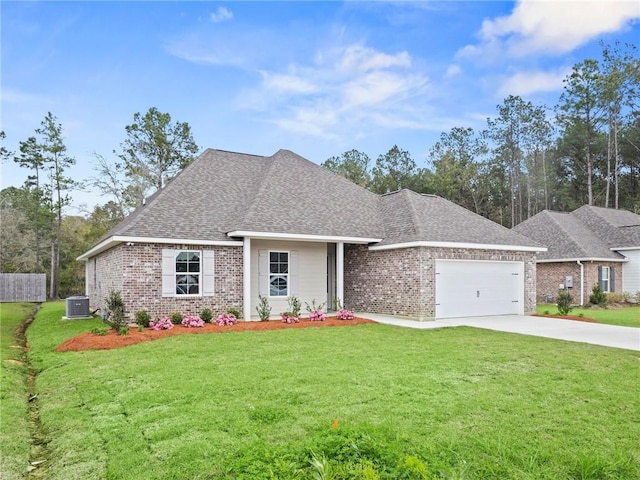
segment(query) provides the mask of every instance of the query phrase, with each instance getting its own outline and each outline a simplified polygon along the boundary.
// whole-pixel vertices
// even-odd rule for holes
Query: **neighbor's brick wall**
[[[371,251],[364,245],[345,245],[345,265],[344,282],[345,296],[344,303],[347,308],[358,311],[414,317],[420,320],[435,318],[435,259],[515,261],[524,261],[525,280],[524,307],[525,314],[535,312],[536,300],[536,273],[535,254],[528,252],[519,252],[467,249],[437,248],[418,247],[381,251]]]
[[[549,294],[553,295],[554,303],[557,299],[557,295],[560,284],[565,284],[565,277],[569,275],[573,276],[574,287],[569,290],[575,304],[580,304],[580,266],[575,262],[553,262],[551,263],[539,263],[537,266],[537,299],[541,304],[544,300],[544,295]],[[591,262],[583,261],[584,269],[584,304],[588,303],[590,295],[594,286],[598,284],[598,267],[603,266],[607,266],[614,269],[614,292],[622,292],[622,266],[620,263],[608,262]]]
[[[88,293],[92,309],[103,306],[105,297],[109,294],[110,289],[120,289],[128,318],[132,319],[136,311],[147,310],[153,318],[177,312],[198,314],[204,307],[212,309],[214,314],[221,313],[232,306],[242,311],[243,294],[242,247],[217,247],[197,245],[165,244],[136,244],[131,246],[119,245],[88,260],[87,277]],[[207,297],[161,297],[162,279],[162,252],[164,248],[186,250],[215,250],[215,295]]]

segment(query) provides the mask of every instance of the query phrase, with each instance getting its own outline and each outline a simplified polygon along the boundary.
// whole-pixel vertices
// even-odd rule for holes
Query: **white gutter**
[[[101,252],[109,249],[121,243],[147,243],[170,244],[203,245],[210,246],[243,246],[243,241],[217,241],[205,240],[183,239],[169,238],[147,237],[125,236],[113,236],[106,239],[75,259],[79,261],[85,261],[89,258]]]
[[[578,261],[587,262],[613,262],[624,263],[630,260],[626,258],[622,259],[604,258],[562,258],[558,259],[538,259],[536,263],[549,263],[572,262],[580,262]]]
[[[374,251],[398,249],[404,248],[425,247],[452,248],[462,248],[488,250],[519,251],[536,252],[546,252],[548,248],[544,247],[518,246],[512,245],[479,244],[473,243],[444,242],[429,241],[412,241],[414,242],[409,242],[384,245],[378,245],[370,246],[369,250]]]
[[[581,287],[580,294],[580,306],[584,306],[584,266],[581,262],[580,260],[576,260],[577,263],[580,267],[580,283]]]
[[[254,239],[277,240],[290,240],[295,241],[345,243],[360,244],[377,243],[383,239],[378,238],[356,237],[331,236],[304,234],[277,233],[271,232],[241,231],[231,231],[226,234],[230,237],[246,237]]]
[[[624,247],[614,248],[610,248],[611,251],[623,251],[636,250],[640,250],[640,246],[636,246],[634,247]]]

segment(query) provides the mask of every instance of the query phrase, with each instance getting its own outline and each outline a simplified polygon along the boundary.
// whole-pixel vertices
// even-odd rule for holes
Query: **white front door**
[[[435,291],[435,318],[447,318],[512,314],[524,314],[524,262],[441,260],[436,260]]]

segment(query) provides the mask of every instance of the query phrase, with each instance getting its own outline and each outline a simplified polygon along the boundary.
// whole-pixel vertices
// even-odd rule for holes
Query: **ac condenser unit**
[[[74,296],[66,298],[66,318],[81,318],[90,317],[89,308],[89,298],[85,296]]]

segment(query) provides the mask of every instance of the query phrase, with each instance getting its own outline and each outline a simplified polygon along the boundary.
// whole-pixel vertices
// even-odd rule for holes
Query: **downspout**
[[[580,268],[580,283],[581,287],[580,292],[580,306],[584,306],[584,266],[579,260],[576,261]]]

